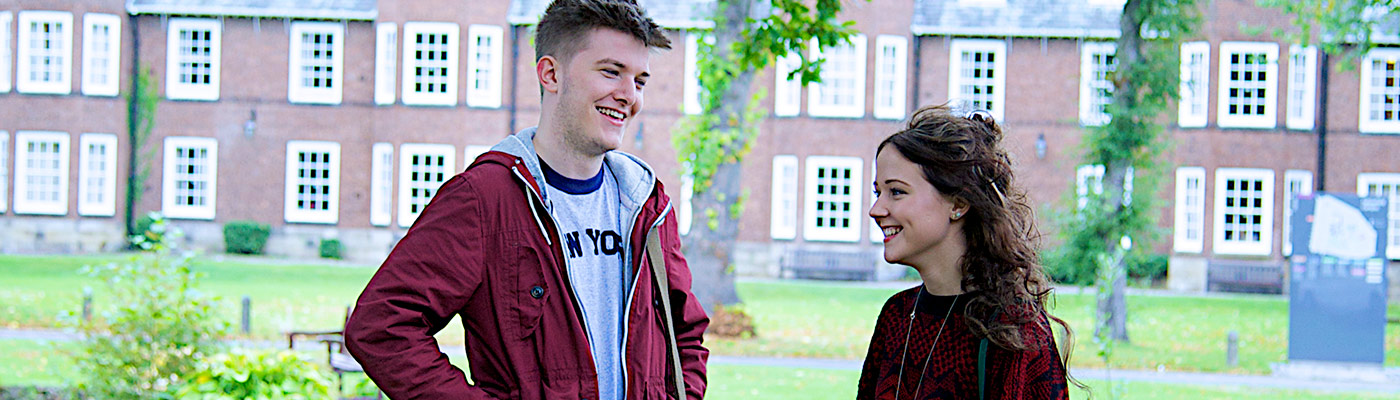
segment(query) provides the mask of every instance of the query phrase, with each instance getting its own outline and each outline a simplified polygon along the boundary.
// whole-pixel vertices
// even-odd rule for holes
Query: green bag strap
[[[980,341],[978,353],[978,362],[977,369],[978,377],[979,399],[985,400],[986,385],[986,381],[985,377],[986,373],[986,359],[989,342],[987,338],[982,338]]]

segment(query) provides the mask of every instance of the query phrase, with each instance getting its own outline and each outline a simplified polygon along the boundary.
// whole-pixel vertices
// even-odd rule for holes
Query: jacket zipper
[[[637,273],[633,275],[633,280],[626,304],[625,309],[627,314],[623,321],[623,334],[621,352],[621,362],[624,379],[623,394],[626,396],[630,380],[628,375],[627,364],[627,353],[628,338],[630,331],[629,326],[632,310],[632,305],[638,283],[641,278],[641,268],[637,268]],[[663,210],[657,219],[645,232],[649,233],[651,229],[663,223],[671,208],[671,204],[669,200]],[[634,222],[634,228],[640,222],[641,211],[645,205],[643,201],[643,205],[638,207],[636,212],[633,218]],[[636,261],[639,266],[643,263],[648,261],[648,257],[642,257],[642,259]],[[643,243],[644,254],[649,251]],[[658,288],[665,295],[664,289]],[[658,267],[653,265],[652,268]]]

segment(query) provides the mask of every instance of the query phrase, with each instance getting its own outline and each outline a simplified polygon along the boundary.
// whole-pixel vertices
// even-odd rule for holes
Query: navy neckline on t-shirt
[[[547,184],[552,187],[563,192],[573,195],[588,194],[597,190],[602,186],[604,169],[600,167],[600,169],[596,175],[590,178],[580,180],[569,178],[560,174],[549,166],[544,160],[540,159],[540,164],[543,170]]]

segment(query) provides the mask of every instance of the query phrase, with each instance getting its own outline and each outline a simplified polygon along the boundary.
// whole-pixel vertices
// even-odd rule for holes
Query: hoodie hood
[[[635,215],[637,209],[642,206],[650,196],[656,183],[656,178],[652,168],[639,158],[621,151],[615,150],[604,154],[604,161],[617,182],[623,215]],[[543,188],[547,184],[533,141],[537,131],[537,127],[530,127],[512,135],[508,136],[492,147],[491,151],[499,151],[520,158],[534,180]],[[541,190],[538,194],[552,213],[552,204],[549,200],[547,191]],[[624,232],[630,232],[634,221],[627,220]]]

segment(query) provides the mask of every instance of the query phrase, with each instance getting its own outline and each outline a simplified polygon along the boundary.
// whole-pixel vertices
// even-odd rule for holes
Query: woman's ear
[[[950,211],[950,219],[955,221],[960,219],[967,213],[970,208],[970,203],[960,197],[954,197],[952,200],[952,207]]]

